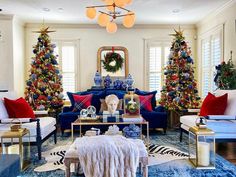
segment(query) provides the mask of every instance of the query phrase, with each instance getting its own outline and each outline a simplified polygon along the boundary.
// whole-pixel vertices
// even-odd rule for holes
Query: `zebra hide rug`
[[[188,154],[177,149],[172,147],[157,145],[153,144],[149,146],[149,155],[148,166],[156,165],[168,162],[174,160],[188,159]],[[42,157],[45,158],[45,159],[47,163],[38,167],[33,170],[37,172],[42,172],[56,170],[58,169],[65,170],[64,163],[64,158],[67,148],[68,150],[70,145],[66,145],[62,146],[59,146],[52,149],[48,151],[42,153]],[[73,166],[71,166],[71,171],[74,171]]]

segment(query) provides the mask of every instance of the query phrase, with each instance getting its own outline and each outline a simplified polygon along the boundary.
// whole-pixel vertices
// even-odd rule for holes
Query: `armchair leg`
[[[181,127],[180,130],[180,142],[182,142],[183,131]]]
[[[166,128],[163,128],[163,133],[166,134]]]
[[[54,132],[54,143],[57,144],[57,128]]]
[[[41,160],[41,143],[37,142],[38,155],[38,159]]]

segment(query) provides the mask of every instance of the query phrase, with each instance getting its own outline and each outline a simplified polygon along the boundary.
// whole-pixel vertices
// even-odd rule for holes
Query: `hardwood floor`
[[[233,143],[216,143],[216,153],[220,155],[232,163],[234,163],[236,166],[236,142],[231,142]]]

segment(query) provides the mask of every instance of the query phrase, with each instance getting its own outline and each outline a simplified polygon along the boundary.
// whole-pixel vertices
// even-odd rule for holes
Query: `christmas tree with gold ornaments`
[[[62,84],[62,75],[60,75],[57,59],[58,55],[54,55],[54,50],[56,46],[55,44],[52,44],[48,33],[55,31],[49,31],[49,27],[44,27],[39,31],[35,32],[40,34],[37,40],[37,44],[33,48],[34,57],[32,57],[31,67],[30,71],[29,78],[26,82],[25,97],[28,102],[34,110],[42,110],[57,111],[61,109],[63,105],[63,96],[62,91],[63,93]]]
[[[200,98],[198,94],[197,85],[196,81],[194,78],[193,60],[191,56],[191,49],[183,36],[183,32],[180,28],[178,31],[176,29],[174,34],[170,35],[174,37],[171,47],[167,65],[164,69],[165,83],[161,91],[161,95],[160,104],[168,110],[184,110],[188,109],[199,108],[200,104]]]

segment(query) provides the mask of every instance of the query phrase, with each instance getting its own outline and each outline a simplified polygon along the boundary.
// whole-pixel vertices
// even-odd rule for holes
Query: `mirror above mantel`
[[[125,47],[117,46],[104,46],[100,48],[99,49],[97,53],[97,69],[103,78],[104,77],[107,75],[117,78],[123,78],[127,77],[129,72],[128,69],[128,51]]]

